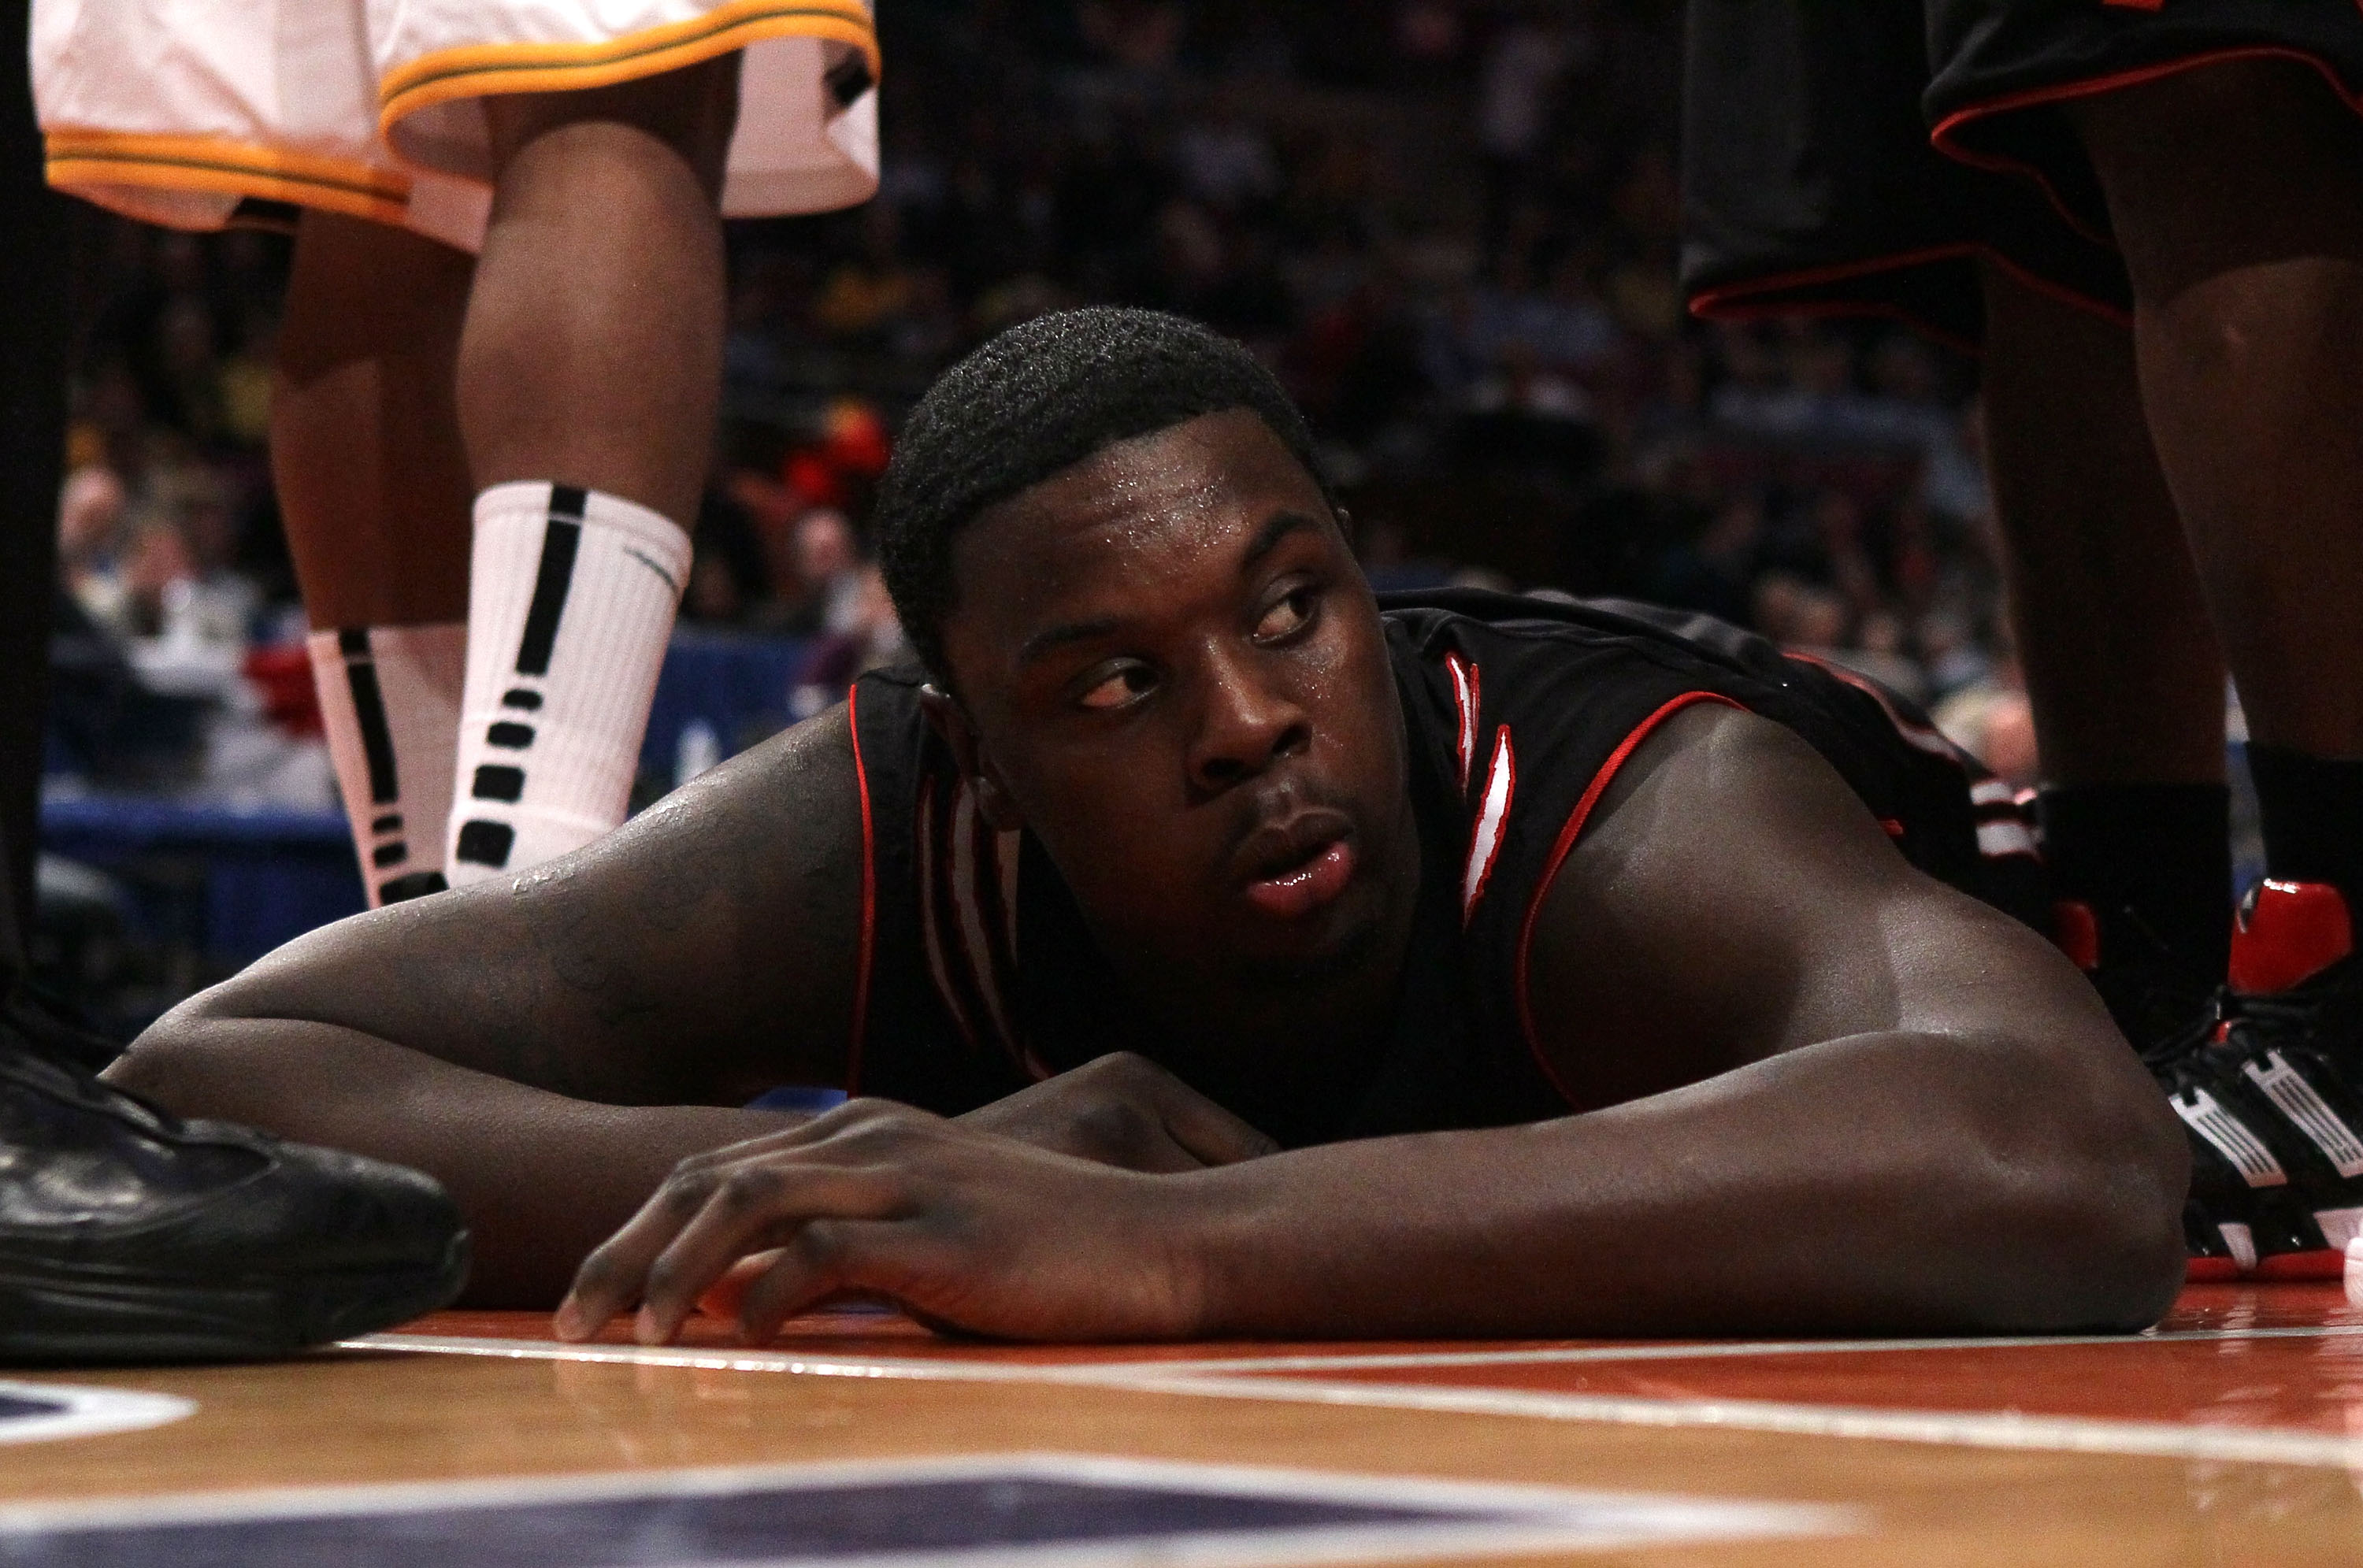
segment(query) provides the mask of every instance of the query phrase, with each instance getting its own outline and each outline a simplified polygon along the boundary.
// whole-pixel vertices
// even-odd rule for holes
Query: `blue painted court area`
[[[1718,1502],[1037,1454],[998,1457],[283,1493],[0,1510],[0,1563],[69,1568],[700,1568],[704,1565],[1097,1563],[1274,1564],[1471,1551],[1593,1547],[1817,1532],[1831,1528],[1830,1511]]]

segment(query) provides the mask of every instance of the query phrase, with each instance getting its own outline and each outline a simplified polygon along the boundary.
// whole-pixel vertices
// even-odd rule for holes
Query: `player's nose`
[[[1201,695],[1187,762],[1192,786],[1204,793],[1216,793],[1261,774],[1278,761],[1308,747],[1312,734],[1310,715],[1290,692],[1275,682],[1270,672],[1256,668],[1258,661],[1232,651],[1219,651],[1208,657],[1200,684]]]

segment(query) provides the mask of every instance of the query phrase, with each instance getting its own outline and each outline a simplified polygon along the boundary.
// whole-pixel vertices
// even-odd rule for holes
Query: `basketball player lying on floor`
[[[2158,1316],[2181,1279],[2185,1139],[2087,983],[2004,904],[2039,890],[2010,795],[1877,695],[1725,627],[1478,593],[1374,603],[1285,394],[1238,348],[1167,315],[1086,310],[1015,327],[941,379],[908,423],[878,507],[887,580],[926,669],[865,675],[847,702],[710,773],[596,845],[527,874],[363,915],[303,939],[166,1016],[114,1072],[167,1104],[417,1165],[448,1183],[476,1231],[480,1304],[549,1303],[571,1338],[638,1304],[640,1338],[666,1341],[737,1263],[749,1338],[841,1291],[886,1296],[929,1320],[987,1335],[1064,1339],[2136,1329]],[[844,1084],[862,1098],[811,1120],[737,1107],[777,1083]]]

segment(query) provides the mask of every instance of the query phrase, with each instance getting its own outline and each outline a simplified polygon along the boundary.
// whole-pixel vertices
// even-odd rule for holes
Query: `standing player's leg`
[[[2352,902],[2363,898],[2363,124],[2308,69],[2274,61],[2208,65],[2078,102],[2072,111],[2101,179],[2136,294],[2136,327],[2143,395],[2168,478],[2184,517],[2249,724],[2269,871],[2278,879],[2332,883]]]
[[[311,626],[310,651],[337,778],[372,906],[441,889],[466,650],[470,505],[472,490],[454,406],[455,359],[473,263],[464,253],[392,226],[314,210],[301,219],[282,334],[272,416],[272,452],[277,491]]]
[[[530,865],[578,847],[622,821],[650,700],[690,557],[687,533],[709,459],[719,392],[725,283],[717,196],[736,114],[737,55],[663,75],[591,91],[487,98],[497,190],[459,349],[459,409],[477,493],[467,677],[449,867],[455,883]]]
[[[2247,1211],[2260,1274],[2335,1274],[2339,1248],[2363,1226],[2363,962],[2353,958],[2352,911],[2363,896],[2363,530],[2356,526],[2363,483],[2363,125],[2305,68],[2252,61],[2212,64],[2074,103],[2070,111],[2096,169],[2134,285],[2136,352],[2146,410],[2249,723],[2269,873],[2234,938],[2222,1051],[2205,1054],[2177,1079],[2176,1109],[2223,1159],[2201,1158],[2193,1197],[2218,1218]]]
[[[2120,1025],[2138,1045],[2153,1046],[2189,1023],[2224,978],[2229,943],[2231,868],[2224,764],[2224,667],[2196,572],[2140,406],[2131,337],[2121,327],[2026,285],[1990,261],[1982,268],[1986,320],[1984,388],[1989,466],[2016,640],[2026,675],[2043,765],[2046,856],[2063,900],[2061,941],[2094,977]]]

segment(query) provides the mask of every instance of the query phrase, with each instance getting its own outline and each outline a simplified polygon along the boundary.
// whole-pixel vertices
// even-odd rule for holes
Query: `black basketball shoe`
[[[0,999],[0,1365],[259,1359],[387,1327],[449,1303],[466,1278],[468,1242],[454,1203],[422,1174],[351,1154],[281,1142],[246,1128],[208,1121],[183,1121],[93,1077],[88,1064],[112,1053],[17,991]]]
[[[2086,973],[2113,1018],[2162,1088],[2184,1106],[2191,1093],[2206,1094],[2199,1054],[2214,1040],[2221,1019],[2224,975],[2207,971],[2172,951],[2130,910],[2099,908],[2082,900],[2060,900],[2054,908],[2055,937],[2061,949]],[[2191,1194],[2185,1204],[2184,1225],[2191,1280],[2225,1280],[2242,1277],[2258,1264],[2257,1237],[2278,1235],[2274,1220],[2259,1212],[2250,1187],[2213,1143],[2188,1126],[2189,1110],[2184,1110],[2193,1173]]]
[[[2228,984],[2216,1000],[2212,1023],[2152,1063],[2191,1133],[2195,1172],[2186,1229],[2193,1248],[2192,1278],[2336,1279],[2342,1275],[2344,1245],[2363,1228],[2363,959],[2357,958],[2346,902],[2333,886],[2267,880],[2245,900],[2235,933]]]

